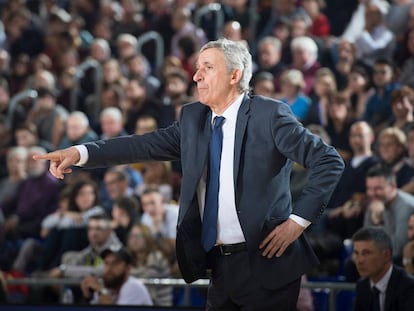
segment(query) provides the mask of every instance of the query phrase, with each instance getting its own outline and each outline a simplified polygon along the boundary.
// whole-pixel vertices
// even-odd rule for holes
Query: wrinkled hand
[[[42,155],[33,155],[33,159],[37,160],[41,160],[41,159],[50,161],[50,166],[49,170],[53,176],[59,179],[64,179],[64,175],[73,172],[69,167],[78,163],[80,159],[80,155],[78,151],[75,147],[65,148],[67,149],[58,150]]]
[[[301,235],[305,228],[300,225],[293,220],[289,218],[279,225],[275,227],[261,243],[259,246],[260,249],[264,249],[262,256],[269,258],[271,258],[274,256],[279,257],[283,254],[287,247]]]

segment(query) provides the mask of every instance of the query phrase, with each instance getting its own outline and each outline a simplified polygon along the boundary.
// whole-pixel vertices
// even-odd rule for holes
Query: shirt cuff
[[[301,217],[294,214],[292,214],[288,217],[291,219],[301,226],[305,228],[307,228],[311,223],[311,222]]]
[[[88,160],[89,155],[88,153],[88,149],[83,145],[75,145],[74,147],[77,149],[80,155],[80,159],[78,163],[74,164],[77,166],[81,166],[85,165]]]

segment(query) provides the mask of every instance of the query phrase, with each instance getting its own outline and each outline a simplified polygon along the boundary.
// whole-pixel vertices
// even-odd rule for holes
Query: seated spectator
[[[397,187],[402,188],[411,181],[414,176],[414,168],[407,162],[405,157],[406,153],[406,137],[404,133],[399,129],[395,127],[389,127],[381,131],[378,137],[378,153],[380,160],[381,164],[387,167],[392,170],[396,177]]]
[[[350,128],[354,121],[351,116],[350,109],[350,99],[347,92],[341,91],[339,92],[335,92],[328,95],[327,119],[327,124],[325,127],[326,130],[331,139],[331,144],[336,148],[338,152],[344,160],[349,160],[352,154],[351,148],[349,144],[349,140]]]
[[[305,87],[305,83],[302,72],[298,70],[294,69],[290,69],[283,73],[280,80],[281,84],[281,100],[288,104],[296,118],[300,121],[305,119],[309,110],[310,104],[310,100],[303,92]]]
[[[378,58],[392,59],[395,43],[395,36],[388,28],[384,21],[384,17],[387,13],[382,8],[382,6],[378,5],[374,0],[365,5],[365,28],[358,36],[355,42],[357,59],[361,60],[368,65],[372,66]]]
[[[363,221],[366,204],[366,185],[365,183],[367,171],[373,166],[378,163],[379,159],[373,154],[372,145],[375,138],[372,128],[364,121],[357,121],[350,127],[349,141],[352,151],[352,156],[349,160],[345,161],[345,168],[336,188],[331,198],[326,215],[328,216],[327,223],[327,227],[330,232],[335,234],[343,240],[351,238],[354,233],[363,225]]]
[[[273,78],[273,86],[276,92],[280,92],[280,76],[287,66],[281,61],[282,53],[282,45],[280,40],[274,37],[269,36],[260,40],[258,44],[258,57],[257,63],[258,67],[253,77],[253,81],[256,79],[256,75],[264,71],[272,74]]]
[[[406,148],[408,157],[406,158],[405,159],[405,163],[409,165],[412,168],[414,168],[414,125],[413,125],[407,129],[407,135]],[[401,190],[405,191],[411,194],[414,194],[414,175],[410,180],[401,187]]]
[[[403,86],[399,89],[395,89],[391,94],[392,121],[390,120],[389,126],[397,127],[407,134],[409,128],[414,125],[414,90],[407,86]]]
[[[111,214],[112,218],[111,224],[113,229],[120,240],[125,246],[127,243],[127,236],[131,229],[134,224],[139,221],[142,213],[141,207],[139,201],[133,197],[127,197],[123,196],[116,199],[115,200],[113,205]]]
[[[62,256],[61,265],[46,272],[47,276],[55,278],[63,277],[70,278],[80,278],[89,273],[91,274],[100,275],[102,274],[103,262],[102,254],[106,249],[113,248],[118,248],[122,247],[122,244],[117,237],[111,227],[110,219],[105,215],[96,215],[89,218],[87,229],[87,236],[89,245],[85,248],[79,251],[68,251]]]
[[[131,178],[129,173],[125,166],[115,166],[110,168],[105,172],[103,185],[102,185],[100,190],[102,202],[103,207],[108,214],[111,214],[113,204],[116,199],[124,196],[131,197],[135,196],[134,191],[134,187],[131,186]],[[139,174],[131,168],[131,173]]]
[[[63,137],[60,143],[59,148],[60,149],[66,148],[75,145],[97,140],[98,138],[97,134],[92,130],[90,129],[89,125],[89,121],[87,117],[83,112],[79,111],[73,111],[68,117],[66,121],[66,129]]]
[[[55,149],[51,143],[39,138],[37,127],[34,123],[28,122],[23,122],[17,126],[14,133],[15,139],[17,145],[23,147],[28,148],[36,146],[40,146],[49,152]]]
[[[257,73],[252,80],[252,94],[257,95],[271,97],[275,98],[275,90],[273,82],[273,76],[270,72],[264,71]]]
[[[142,171],[143,177],[143,183],[135,188],[135,192],[140,195],[148,188],[157,187],[159,191],[162,194],[164,203],[170,203],[173,199],[173,184],[172,186],[173,178],[172,167],[170,162],[156,161],[158,162],[147,162],[143,163]]]
[[[40,224],[44,217],[56,210],[57,206],[60,182],[51,176],[48,170],[47,161],[36,161],[31,157],[35,154],[45,154],[46,152],[42,147],[31,147],[28,151],[27,173],[29,177],[19,185],[15,195],[11,197],[1,205],[1,209],[6,219],[4,226],[7,239],[15,239],[33,237],[40,237]]]
[[[67,117],[67,112],[62,106],[58,107],[58,103],[56,101],[56,91],[48,88],[39,88],[37,91],[37,99],[36,104],[29,112],[27,120],[36,124],[38,130],[39,138],[43,139],[52,144],[56,149],[62,138],[64,131],[64,124]]]
[[[141,218],[141,223],[149,227],[160,249],[166,254],[174,273],[176,268],[175,247],[176,229],[178,217],[178,205],[166,204],[160,191],[156,187],[146,189],[141,195],[141,202],[144,213]]]
[[[315,82],[314,89],[310,95],[311,105],[307,114],[307,115],[303,121],[304,125],[315,124],[323,126],[327,126],[328,118],[327,112],[328,108],[329,94],[337,91],[337,85],[334,74],[330,69],[326,67],[322,67],[316,71],[315,76]]]
[[[307,36],[303,36],[294,38],[291,43],[292,61],[291,68],[299,70],[302,72],[305,81],[305,85],[303,91],[306,95],[310,95],[314,87],[314,81],[316,72],[321,66],[318,60],[318,47],[314,40]]]
[[[377,134],[392,114],[391,105],[391,95],[394,90],[399,88],[399,84],[394,82],[394,66],[390,61],[383,59],[379,59],[374,62],[373,82],[375,91],[369,98],[366,104],[365,113],[363,119],[369,123],[374,128],[374,132]]]
[[[365,212],[364,219],[364,227],[373,226],[382,226],[386,232],[390,235],[392,242],[392,254],[395,256],[401,256],[403,248],[408,239],[407,235],[408,227],[407,220],[414,211],[414,196],[413,196],[398,189],[395,176],[390,169],[380,165],[376,165],[369,170],[366,175],[366,193],[368,201],[368,206]]]
[[[356,120],[362,120],[365,113],[368,98],[374,93],[374,89],[372,87],[370,74],[364,66],[358,65],[354,65],[350,70],[347,81],[347,86],[346,91],[349,93],[351,102],[351,110],[352,118]]]
[[[88,300],[90,304],[111,305],[151,305],[153,304],[149,293],[145,285],[138,279],[130,275],[133,262],[132,256],[126,248],[108,248],[101,254],[104,261],[103,269],[102,281],[95,276],[89,275],[85,276],[81,282],[81,289],[84,298]]]
[[[134,224],[129,233],[127,245],[128,249],[131,253],[133,260],[131,274],[136,277],[141,278],[167,278],[172,277],[168,260],[163,253],[159,250],[157,248],[155,240],[150,230],[146,225],[140,224]],[[148,286],[154,305],[165,306],[172,306],[172,288],[168,286]]]
[[[8,150],[7,155],[6,163],[7,169],[7,177],[0,180],[0,205],[9,197],[14,195],[16,193],[18,185],[27,178],[27,162],[28,152],[26,148],[17,146],[18,147],[13,147]]]
[[[355,311],[376,310],[391,310],[410,311],[414,305],[414,278],[410,276],[401,268],[393,264],[392,260],[395,247],[389,235],[383,229],[369,227],[358,230],[353,237],[353,253],[352,258],[361,277],[356,286],[356,296],[354,308]]]

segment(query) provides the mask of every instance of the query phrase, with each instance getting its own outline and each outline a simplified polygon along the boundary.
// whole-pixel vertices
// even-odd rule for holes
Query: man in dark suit
[[[198,102],[183,106],[179,121],[167,128],[140,136],[130,136],[87,144],[53,152],[42,158],[51,160],[50,171],[58,178],[64,178],[64,174],[71,172],[70,166],[74,164],[92,167],[150,160],[181,160],[183,176],[182,180],[176,244],[177,258],[183,278],[188,282],[207,276],[209,271],[211,279],[207,300],[207,310],[295,310],[302,275],[319,263],[303,233],[305,228],[320,217],[343,170],[343,162],[333,147],[327,145],[318,137],[312,134],[298,122],[286,104],[264,97],[247,95],[252,71],[251,55],[243,44],[222,39],[207,44],[201,49],[197,63],[197,70],[193,78],[197,84]],[[310,169],[309,182],[302,195],[292,207],[289,185],[290,174],[293,160]],[[221,149],[218,160],[214,152]],[[216,213],[215,221],[208,217]]]
[[[364,227],[356,232],[353,237],[354,248],[353,257],[357,269],[362,279],[358,281],[356,289],[356,298],[354,311],[363,311],[367,310],[378,311],[410,311],[414,309],[414,278],[409,275],[400,267],[393,265],[392,258],[392,244],[390,236],[380,227]]]

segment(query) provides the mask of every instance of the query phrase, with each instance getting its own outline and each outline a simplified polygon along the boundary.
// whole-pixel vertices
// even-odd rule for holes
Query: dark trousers
[[[220,310],[227,311],[239,310],[248,311],[295,311],[300,288],[300,278],[281,288],[274,290],[265,289],[260,284],[258,280],[253,277],[250,268],[248,255],[247,251],[243,251],[226,256],[222,255],[212,250],[209,255],[209,261],[212,271],[207,298],[206,310],[211,311],[216,311]]]

